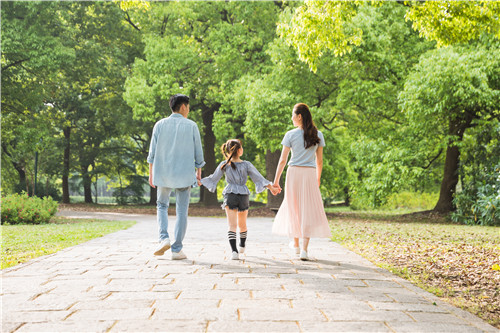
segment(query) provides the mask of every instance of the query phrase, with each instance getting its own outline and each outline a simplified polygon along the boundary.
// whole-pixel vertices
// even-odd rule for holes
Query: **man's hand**
[[[201,185],[200,180],[201,182],[201,175],[202,171],[201,168],[198,168],[196,172],[196,177],[198,181],[199,185]]]
[[[152,176],[150,173],[149,179],[149,183],[152,188],[156,188],[157,187],[153,184],[152,180]]]

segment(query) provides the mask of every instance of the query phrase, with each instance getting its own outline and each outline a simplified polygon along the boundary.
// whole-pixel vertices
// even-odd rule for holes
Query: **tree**
[[[355,201],[374,207],[380,206],[391,193],[405,188],[432,183],[435,177],[429,177],[432,173],[435,163],[429,163],[439,151],[435,152],[424,144],[427,140],[422,140],[417,143],[406,140],[408,122],[398,108],[397,94],[403,87],[405,78],[421,54],[432,48],[434,43],[425,41],[416,34],[404,19],[405,7],[389,1],[381,6],[363,6],[345,28],[351,30],[351,25],[365,32],[361,44],[340,58],[329,52],[318,59],[316,72],[311,72],[306,64],[298,60],[297,53],[284,45],[284,41],[277,40],[270,49],[274,63],[271,80],[278,90],[288,89],[299,100],[305,101],[312,107],[316,122],[329,142],[325,150],[326,186],[322,187],[322,191],[347,202],[354,196]]]
[[[1,63],[2,69],[2,93],[1,97],[2,113],[2,185],[5,189],[6,184],[4,176],[10,174],[9,168],[13,167],[18,176],[17,189],[29,190],[26,177],[34,157],[35,151],[41,135],[45,137],[44,147],[49,147],[50,139],[50,118],[45,115],[47,111],[44,101],[47,94],[47,84],[57,76],[57,69],[64,64],[70,62],[74,59],[74,50],[63,40],[58,37],[64,29],[59,16],[52,14],[59,8],[64,9],[68,7],[69,3],[59,4],[48,2],[6,2],[1,5],[2,55]]]
[[[454,209],[453,198],[459,178],[459,158],[460,152],[459,145],[462,140],[467,129],[474,126],[474,120],[488,120],[500,117],[500,63],[498,55],[500,49],[498,42],[493,42],[490,46],[472,45],[468,47],[450,47],[428,52],[421,59],[406,81],[404,89],[399,96],[401,107],[408,117],[415,132],[425,132],[443,139],[442,145],[446,150],[446,154],[443,179],[441,185],[439,201],[433,210],[447,214]]]
[[[308,0],[295,11],[294,15],[283,21],[278,26],[278,34],[298,51],[299,59],[309,64],[310,68],[315,71],[317,67],[318,59],[328,51],[332,51],[336,56],[341,56],[352,51],[354,46],[359,46],[363,39],[363,30],[350,24],[361,8],[367,6],[381,6],[384,1],[322,1]],[[482,33],[489,33],[500,37],[500,23],[498,19],[500,12],[500,3],[493,1],[426,1],[422,2],[414,1],[400,2],[407,8],[405,18],[413,22],[413,28],[419,31],[420,35],[432,41],[436,41],[438,47],[461,43],[479,38]]]
[[[307,63],[312,70],[317,70],[320,58],[325,54],[333,53],[338,56],[345,56],[356,49],[361,48],[366,30],[352,24],[362,10],[368,6],[379,6],[386,7],[388,3],[374,2],[343,2],[333,1],[325,2],[307,1],[294,15],[282,21],[278,28],[278,32],[288,43],[296,48],[301,59]],[[487,33],[498,38],[500,25],[497,18],[500,12],[499,2],[481,1],[458,2],[454,1],[429,1],[427,2],[399,2],[405,10],[405,19],[413,21],[413,27],[419,31],[420,35],[436,42],[437,46],[443,46],[478,40],[482,34]],[[447,161],[448,166],[443,177],[441,196],[435,210],[443,212],[452,208],[450,188],[454,188],[455,178],[449,179],[450,175],[456,167],[456,163],[451,161],[457,159],[458,153],[452,150]],[[434,149],[427,149],[430,161],[434,161],[439,157],[442,147],[437,149],[435,145],[431,145]],[[457,135],[461,130],[455,129],[449,130]],[[422,137],[422,133],[418,133],[417,137]],[[436,141],[431,138],[430,142]]]
[[[154,121],[166,115],[168,108],[168,98],[175,93],[183,92],[191,97],[192,119],[202,121],[203,146],[206,165],[203,171],[203,177],[214,171],[216,164],[216,138],[213,128],[214,117],[229,94],[235,81],[245,73],[259,67],[263,57],[263,50],[267,41],[272,39],[274,31],[269,28],[276,17],[277,8],[273,3],[260,3],[238,2],[223,3],[217,2],[196,2],[194,3],[155,3],[148,13],[135,16],[141,23],[146,47],[144,59],[137,59],[134,65],[133,75],[127,79],[125,98],[134,111],[135,118]],[[217,205],[217,196],[203,189],[201,193],[201,201],[207,205]]]
[[[127,123],[132,111],[122,100],[123,85],[127,71],[127,67],[140,52],[141,45],[138,41],[136,32],[123,18],[123,13],[115,3],[76,3],[71,4],[70,8],[59,13],[70,26],[60,38],[70,42],[75,51],[75,60],[59,68],[58,81],[52,81],[50,94],[45,98],[63,118],[57,125],[64,135],[63,184],[63,202],[69,202],[69,175],[71,171],[70,160],[74,161],[83,180],[85,202],[92,202],[91,185],[95,172],[96,158],[108,150],[102,146],[111,137],[120,135],[121,122]],[[124,133],[134,132],[129,128]]]

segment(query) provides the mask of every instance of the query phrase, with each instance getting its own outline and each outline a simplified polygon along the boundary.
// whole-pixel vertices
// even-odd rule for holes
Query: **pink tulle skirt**
[[[272,232],[276,234],[287,236],[291,238],[331,238],[331,233],[326,215],[324,209],[323,203],[317,181],[316,168],[306,167],[290,166],[287,172],[285,186],[284,200],[275,218],[273,225]]]

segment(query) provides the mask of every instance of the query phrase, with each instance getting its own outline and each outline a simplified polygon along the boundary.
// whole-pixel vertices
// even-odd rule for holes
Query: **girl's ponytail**
[[[231,161],[238,151],[242,146],[240,140],[236,139],[231,139],[224,143],[221,147],[221,149],[222,153],[226,159],[226,162],[222,165],[221,169],[224,170],[224,169]],[[231,167],[236,170],[236,167],[233,162],[232,164],[231,162]]]

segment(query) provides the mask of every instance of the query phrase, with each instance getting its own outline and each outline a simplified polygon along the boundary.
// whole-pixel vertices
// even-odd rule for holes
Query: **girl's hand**
[[[272,195],[276,195],[277,194],[277,190],[274,185],[269,185],[265,187],[269,189],[272,194]]]
[[[273,189],[274,189],[273,195],[277,195],[277,194],[281,193],[281,189],[279,185],[275,186],[277,185],[273,185]]]

